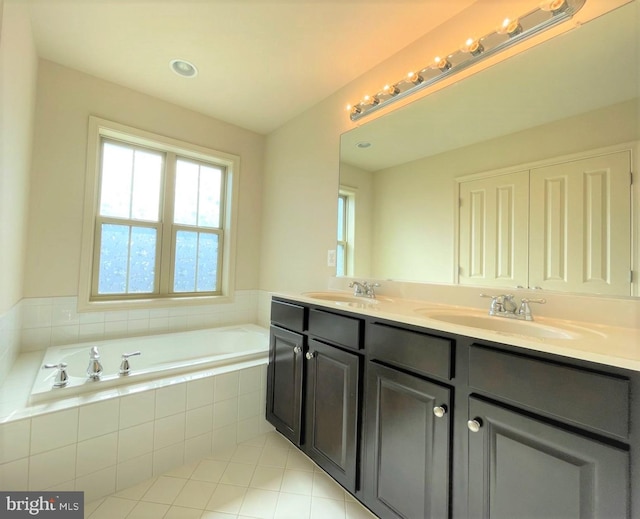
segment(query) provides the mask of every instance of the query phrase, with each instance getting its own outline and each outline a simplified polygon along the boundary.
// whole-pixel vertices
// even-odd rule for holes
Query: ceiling
[[[8,0],[29,2],[36,48],[40,57],[263,134],[269,133],[339,89],[469,6],[477,0],[42,0]],[[180,78],[170,70],[169,62],[177,57],[195,63],[199,71],[195,78]]]

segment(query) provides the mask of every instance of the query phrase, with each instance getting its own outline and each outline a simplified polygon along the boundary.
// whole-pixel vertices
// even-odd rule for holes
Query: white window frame
[[[90,115],[89,120],[85,182],[85,197],[78,297],[78,307],[80,311],[98,311],[200,304],[227,303],[233,300],[235,285],[236,235],[240,160],[238,156],[203,147],[138,129],[96,117]],[[101,144],[103,138],[123,142],[130,145],[140,146],[194,161],[217,164],[226,168],[226,178],[223,189],[222,214],[222,267],[220,271],[219,295],[191,293],[182,295],[168,293],[168,286],[158,294],[114,295],[107,297],[93,297],[97,276],[94,269],[96,255],[100,253],[96,248],[96,236],[99,207]],[[170,271],[170,278],[173,279],[173,250],[170,255],[166,246],[162,257],[156,258],[157,264]],[[171,227],[173,223],[160,221],[159,227]],[[172,198],[173,188],[169,188],[167,198]]]
[[[346,202],[344,214],[344,240],[336,242],[339,245],[343,245],[344,249],[344,257],[345,263],[343,267],[344,272],[344,276],[349,277],[354,275],[355,267],[355,222],[356,200],[356,188],[340,185],[338,194],[339,198],[344,198]],[[336,273],[337,275],[338,265],[336,265]]]

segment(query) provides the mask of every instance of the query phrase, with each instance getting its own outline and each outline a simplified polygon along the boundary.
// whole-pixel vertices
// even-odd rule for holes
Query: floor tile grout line
[[[245,489],[237,513],[232,515],[240,516],[250,490],[264,491],[276,494],[274,508],[269,517],[276,517],[278,510],[278,505],[284,495],[308,498],[308,518],[312,515],[314,507],[314,499],[328,500],[339,503],[346,519],[348,510],[347,503],[353,501],[355,506],[360,505],[358,501],[353,499],[347,499],[346,491],[342,488],[341,497],[337,498],[324,494],[314,495],[315,482],[323,477],[315,474],[325,474],[318,466],[303,453],[283,442],[282,438],[274,432],[264,434],[265,438],[257,446],[254,440],[234,445],[232,453],[227,453],[218,455],[212,454],[184,466],[192,465],[187,476],[172,474],[171,470],[164,474],[156,476],[138,499],[117,496],[116,494],[128,490],[125,489],[100,499],[100,503],[95,506],[89,518],[93,517],[110,497],[127,501],[134,502],[133,506],[124,517],[133,517],[133,510],[141,503],[146,503],[167,506],[167,510],[163,517],[168,515],[173,507],[187,508],[200,512],[201,516],[208,512],[217,512],[207,507],[220,484]],[[143,498],[161,477],[184,481],[182,486],[170,503],[158,503],[154,501],[144,501]],[[207,483],[212,485],[204,507],[191,507],[175,503],[189,482]],[[310,493],[299,493],[283,491],[284,476],[288,470],[304,472],[310,475],[312,483]],[[251,486],[259,466],[282,472],[278,486],[278,490]],[[234,463],[252,466],[251,475],[245,484],[222,483],[222,476],[227,469],[230,463]],[[202,480],[194,478],[199,466],[207,460],[225,463],[218,482]],[[285,466],[262,464],[261,460],[265,451],[274,450],[286,450],[286,457]],[[257,454],[250,458],[251,462],[246,459],[233,459],[238,451],[248,447],[256,447]],[[294,464],[287,468],[291,452],[293,457],[301,456],[312,470],[302,470]],[[273,438],[280,438],[271,442]],[[173,470],[180,470],[182,466]],[[327,475],[328,480],[333,480]]]

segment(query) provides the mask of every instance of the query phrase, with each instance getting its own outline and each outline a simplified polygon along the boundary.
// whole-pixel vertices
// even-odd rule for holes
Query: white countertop
[[[431,313],[451,313],[468,315],[472,318],[484,317],[488,314],[476,308],[438,304],[427,301],[382,297],[376,298],[375,303],[370,303],[363,297],[354,302],[344,301],[337,302],[313,297],[307,293],[300,294],[288,293],[273,293],[274,296],[332,309],[345,311],[360,315],[376,317],[427,328],[520,347],[536,351],[623,368],[640,372],[640,329],[540,317],[535,317],[534,323],[519,321],[525,331],[528,325],[566,330],[572,338],[539,337],[480,328],[445,321],[425,315]],[[353,295],[349,292],[335,291],[321,291],[322,294],[335,294],[349,298]],[[489,317],[501,321],[511,321],[503,317]]]

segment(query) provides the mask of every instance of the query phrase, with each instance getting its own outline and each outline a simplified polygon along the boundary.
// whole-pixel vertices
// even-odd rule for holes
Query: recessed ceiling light
[[[363,149],[365,149],[370,147],[373,145],[369,142],[365,141],[361,141],[361,142],[356,143],[356,147]]]
[[[171,60],[170,65],[171,70],[180,76],[190,78],[195,77],[198,73],[197,68],[191,63],[185,60],[179,59]]]

